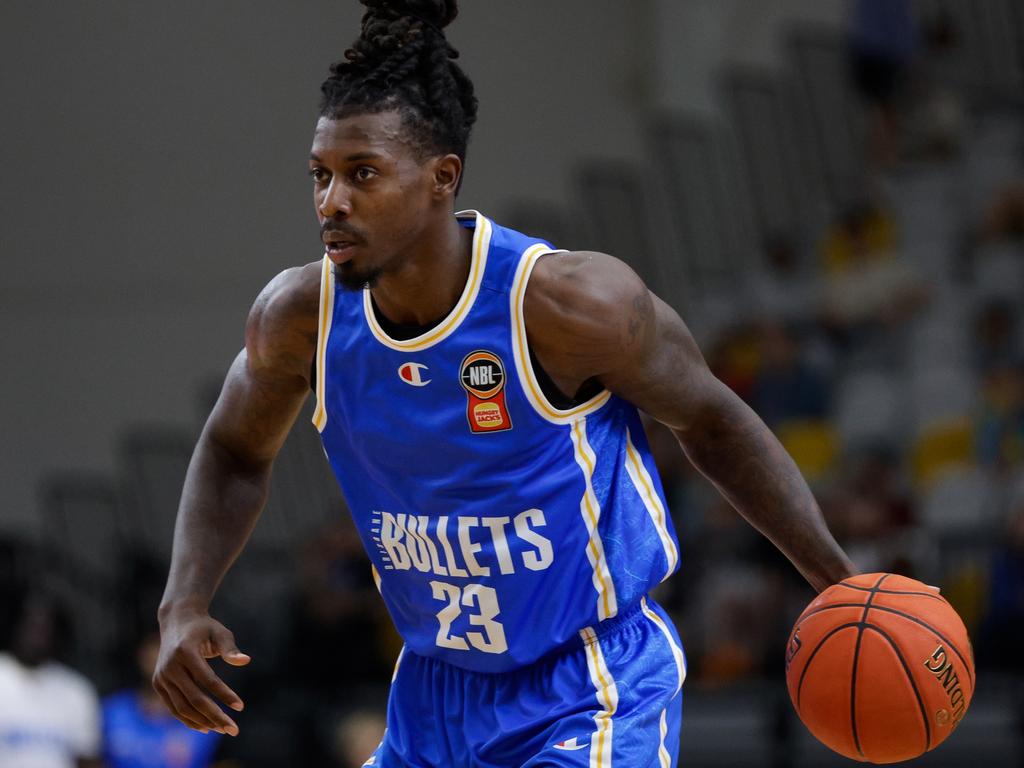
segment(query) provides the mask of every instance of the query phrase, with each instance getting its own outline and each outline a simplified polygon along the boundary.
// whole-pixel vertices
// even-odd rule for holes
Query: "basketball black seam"
[[[803,681],[813,660],[821,648],[828,639],[840,631],[846,629],[858,626],[856,622],[851,622],[835,628],[820,640],[812,652],[805,665],[798,682],[797,696],[796,705],[799,712]]]
[[[863,608],[865,604],[863,603],[835,603],[819,607],[812,610],[808,610],[800,616],[796,623],[800,624],[808,618],[821,612],[839,608]]]
[[[971,665],[968,665],[964,657],[955,645],[951,642],[940,632],[926,622],[902,611],[885,606],[872,606],[875,610],[880,610],[898,615],[919,625],[927,629],[936,635],[940,640],[951,648],[961,661],[971,683],[972,689],[972,696],[974,689],[974,678],[971,669]]]
[[[889,574],[883,574],[873,587],[864,605],[864,610],[858,626],[858,633],[854,653],[851,682],[850,710],[851,716],[851,727],[855,746],[859,755],[865,757],[860,745],[855,712],[857,673],[861,643],[864,630],[868,625],[866,621],[873,600],[879,589]]]
[[[940,632],[931,625],[905,612],[887,606],[871,605],[872,609],[895,614],[920,625],[936,635],[941,641],[950,647],[959,658],[965,669],[972,687],[972,696],[974,688],[974,679],[971,667],[957,647]],[[861,608],[866,604],[860,603],[837,603],[818,607],[805,613],[799,618],[797,625],[812,616],[825,611],[841,608]],[[878,593],[885,593],[881,589]]]
[[[908,595],[921,596],[942,601],[947,602],[942,596],[930,592],[895,590],[883,590],[877,590],[878,593],[885,594]],[[837,586],[840,586],[855,590],[870,592],[873,591],[869,588],[849,584],[841,581]]]
[[[904,669],[905,673],[917,700],[924,724],[926,733],[926,745],[925,749],[921,754],[928,751],[931,747],[930,734],[930,726],[926,709],[923,700],[907,663],[901,651],[892,638],[885,631],[878,627],[868,624],[867,628],[875,631],[881,635],[892,647]]]

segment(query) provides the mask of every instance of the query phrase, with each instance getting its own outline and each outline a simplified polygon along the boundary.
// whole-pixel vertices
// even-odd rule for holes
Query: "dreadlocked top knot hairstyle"
[[[454,61],[459,54],[447,41],[441,29],[457,18],[457,0],[360,0],[367,9],[363,15],[361,35],[345,53],[344,59],[331,65],[331,75],[322,85],[321,115],[335,120],[357,114],[398,111],[424,157],[452,152],[464,161],[471,128],[476,119],[477,103],[471,81]]]

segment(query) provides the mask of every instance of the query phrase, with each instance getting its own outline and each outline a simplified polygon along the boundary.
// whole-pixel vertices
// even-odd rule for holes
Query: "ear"
[[[454,196],[459,186],[462,170],[462,162],[456,154],[448,154],[434,160],[433,191],[435,198],[440,199]]]

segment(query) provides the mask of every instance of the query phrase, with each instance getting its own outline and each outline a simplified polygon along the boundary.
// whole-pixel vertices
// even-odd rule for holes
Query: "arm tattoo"
[[[628,322],[628,342],[629,346],[635,345],[642,329],[648,324],[653,313],[653,309],[649,295],[646,289],[641,293],[637,294],[632,301],[632,308]]]

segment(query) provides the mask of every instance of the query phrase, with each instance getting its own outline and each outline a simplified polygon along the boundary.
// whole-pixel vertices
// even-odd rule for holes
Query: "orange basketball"
[[[975,674],[971,645],[961,618],[936,589],[900,575],[877,573],[850,578],[825,590],[807,607],[794,626],[786,652],[787,688],[798,715],[814,736],[836,752],[854,760],[875,763],[891,763],[915,758],[944,742],[963,718],[974,694]]]

